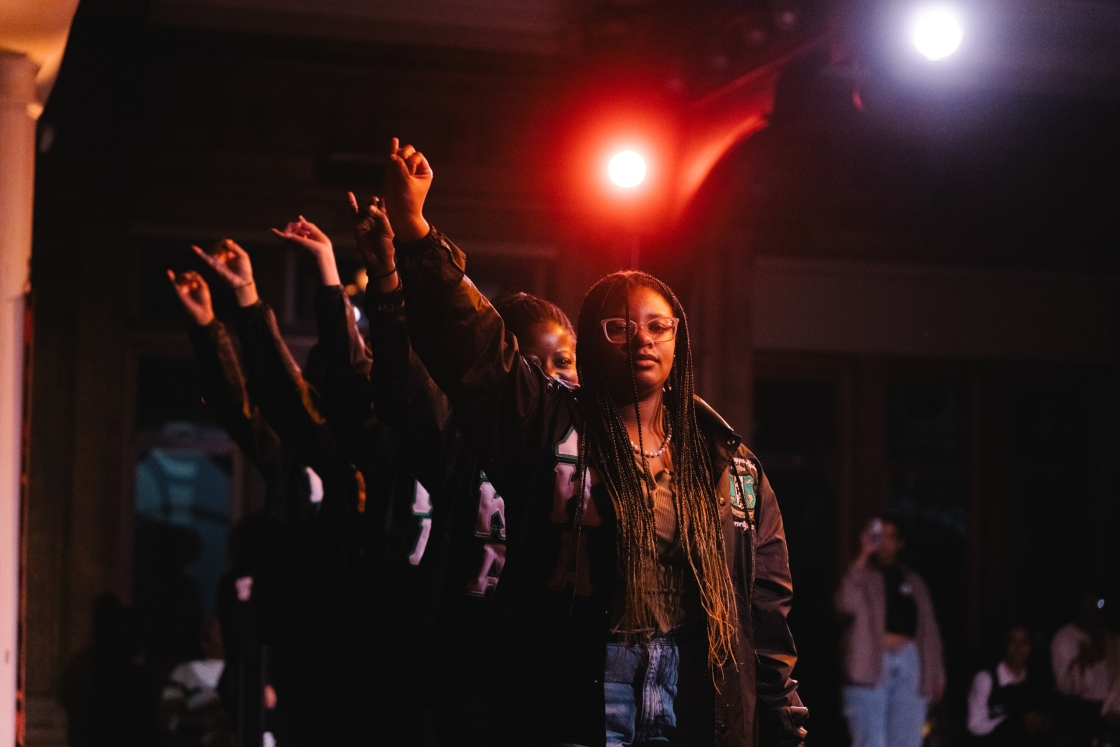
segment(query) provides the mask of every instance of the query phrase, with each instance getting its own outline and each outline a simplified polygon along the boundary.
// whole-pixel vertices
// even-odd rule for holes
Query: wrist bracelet
[[[374,276],[373,279],[382,279],[387,278],[391,276],[397,272],[395,265],[392,270],[382,275]]]
[[[241,285],[233,286],[234,291],[250,286],[251,285],[255,285],[255,280],[251,280]]]

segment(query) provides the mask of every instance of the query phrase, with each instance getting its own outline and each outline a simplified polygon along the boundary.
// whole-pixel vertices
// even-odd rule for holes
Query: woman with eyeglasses
[[[464,274],[464,254],[424,220],[422,208],[433,175],[425,157],[393,141],[385,202],[396,233],[395,248],[366,258],[372,288],[386,305],[405,304],[412,346],[453,407],[506,508],[506,560],[495,593],[502,629],[491,663],[503,688],[502,732],[494,741],[522,745],[802,745],[806,715],[790,675],[797,657],[786,619],[793,595],[781,514],[759,463],[722,419],[696,396],[686,317],[672,290],[654,277],[638,272],[619,272],[601,279],[584,298],[577,327],[578,389],[549,377],[525,361],[499,315]]]

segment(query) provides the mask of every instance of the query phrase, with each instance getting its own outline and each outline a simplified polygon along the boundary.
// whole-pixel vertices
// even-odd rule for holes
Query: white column
[[[25,296],[29,288],[29,264],[31,252],[35,157],[35,120],[41,108],[37,102],[35,80],[38,66],[25,55],[0,49],[0,745],[14,744],[17,671],[17,632],[19,609],[19,560],[20,484]]]

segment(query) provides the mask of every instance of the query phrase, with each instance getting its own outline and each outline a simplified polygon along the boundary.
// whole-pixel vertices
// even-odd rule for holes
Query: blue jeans
[[[848,686],[843,689],[843,702],[852,740],[852,747],[921,747],[928,703],[920,694],[920,662],[916,644],[912,642],[894,652],[884,652],[882,679],[875,687]]]
[[[647,642],[629,645],[612,642],[607,644],[604,681],[606,738],[606,747],[636,747],[640,745],[692,745],[710,743],[712,739],[713,706],[711,680],[707,672],[707,645],[701,625],[699,635],[659,635]]]

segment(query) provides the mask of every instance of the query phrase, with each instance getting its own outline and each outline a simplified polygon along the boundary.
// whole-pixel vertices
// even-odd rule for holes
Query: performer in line
[[[214,316],[209,285],[197,271],[175,272],[167,271],[178,298],[193,322],[189,334],[198,367],[201,393],[205,403],[250,464],[255,467],[266,485],[265,508],[242,519],[231,531],[229,544],[231,567],[220,579],[216,602],[226,663],[219,690],[237,739],[245,743],[261,743],[265,730],[286,741],[299,743],[301,627],[296,623],[302,591],[307,585],[307,564],[299,562],[315,525],[315,502],[308,468],[269,424],[256,401],[250,395],[240,360],[226,326]],[[267,688],[284,703],[283,708],[268,708]]]
[[[469,441],[465,440],[447,401],[410,348],[403,305],[387,310],[370,301],[365,309],[370,331],[372,361],[352,315],[331,315],[334,325],[320,328],[320,342],[331,337],[330,348],[344,354],[327,357],[324,399],[337,401],[327,418],[334,428],[351,436],[355,450],[365,449],[359,438],[375,407],[378,420],[388,424],[424,489],[423,504],[412,511],[429,530],[418,535],[410,556],[418,567],[416,596],[417,624],[413,657],[415,672],[424,674],[410,685],[433,714],[437,744],[485,744],[491,732],[495,706],[489,662],[496,644],[493,594],[505,559],[505,504],[486,476]],[[495,300],[504,320],[517,337],[526,358],[549,376],[576,384],[574,328],[562,310],[548,301],[526,293],[512,293]],[[352,194],[357,244],[364,255],[377,255],[373,244],[384,241],[391,252],[393,231],[377,197],[361,212]],[[277,234],[305,248],[317,261],[331,250],[329,239],[314,225],[301,217]]]
[[[278,707],[297,712],[302,741],[309,744],[391,741],[398,745],[423,736],[415,729],[421,714],[416,700],[401,681],[408,664],[408,650],[387,642],[408,634],[411,608],[404,597],[415,588],[410,565],[393,538],[409,531],[387,531],[394,518],[413,524],[410,512],[416,485],[406,464],[397,457],[389,431],[374,420],[367,424],[367,436],[375,445],[356,460],[324,416],[331,403],[319,391],[332,388],[326,380],[323,361],[335,355],[326,336],[312,350],[305,372],[296,364],[280,334],[274,313],[257,295],[249,254],[228,238],[209,253],[195,246],[195,251],[235,293],[238,303],[235,319],[246,375],[246,389],[285,449],[318,499],[310,529],[301,541],[275,553],[277,560],[303,581],[291,592],[285,609],[260,620],[259,628],[288,628],[298,650],[299,692]],[[320,329],[329,329],[338,323],[332,314],[346,319],[348,304],[336,275],[333,253],[319,264],[323,283],[315,302]],[[190,284],[206,282],[195,274]]]
[[[574,389],[527,363],[499,314],[464,275],[464,256],[448,239],[428,225],[421,211],[433,174],[422,154],[394,142],[385,197],[395,236],[394,249],[379,241],[366,262],[377,308],[406,307],[410,341],[429,374],[448,397],[454,413],[505,506],[506,560],[494,595],[501,627],[493,657],[505,740],[518,744],[800,745],[804,740],[805,711],[790,675],[797,656],[786,620],[793,591],[780,511],[760,464],[716,413],[694,395],[694,375],[684,312],[672,291],[657,279],[638,272],[615,273],[596,283],[585,299],[579,317],[577,352],[580,389]]]

